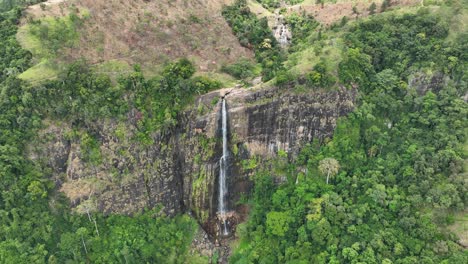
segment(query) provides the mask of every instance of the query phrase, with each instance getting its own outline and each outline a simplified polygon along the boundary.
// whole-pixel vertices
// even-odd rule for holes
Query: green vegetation
[[[237,0],[233,5],[224,7],[222,13],[228,23],[231,27],[235,35],[238,37],[241,44],[246,47],[251,48],[255,51],[255,56],[262,67],[262,76],[263,80],[268,81],[275,77],[276,73],[284,68],[283,67],[284,55],[282,51],[268,26],[267,18],[258,19],[255,14],[251,13],[246,0]]]
[[[407,71],[412,71],[415,69],[430,68],[434,62],[443,67],[437,69],[444,73],[453,75],[454,79],[459,82],[462,72],[452,72],[456,70],[460,71],[464,68],[457,67],[460,63],[463,41],[463,39],[454,40],[454,43],[446,43],[445,39],[448,35],[449,28],[447,21],[443,21],[441,16],[431,14],[428,9],[422,9],[416,14],[405,14],[401,16],[378,16],[369,21],[356,25],[367,30],[362,30],[350,29],[354,31],[345,37],[345,41],[351,43],[350,47],[357,48],[372,57],[372,64],[376,71],[381,71],[385,68],[391,69],[399,76],[407,75]],[[386,32],[385,38],[382,37],[380,31]]]
[[[225,72],[238,79],[245,79],[256,76],[255,75],[255,64],[253,63],[249,60],[245,58],[241,58],[236,62],[232,64],[223,66],[221,69],[221,71]]]
[[[18,23],[18,18],[21,14],[21,10],[16,9],[6,13],[0,13],[0,33],[1,41],[2,45],[0,45],[0,57],[2,58],[0,61],[0,82],[3,82],[7,77],[11,76],[15,76],[19,73],[24,71],[30,67],[30,61],[32,57],[31,53],[22,49],[19,44],[16,40],[15,35],[17,30],[16,23]]]
[[[376,2],[372,2],[368,9],[368,10],[370,14],[371,15],[375,14],[377,7],[375,3]]]
[[[241,44],[255,51],[257,60],[262,67],[263,81],[274,79],[277,85],[300,85],[304,84],[309,88],[332,88],[336,82],[336,71],[332,72],[337,66],[341,58],[341,43],[334,32],[324,33],[324,30],[312,16],[305,13],[298,14],[294,13],[286,16],[286,23],[290,26],[293,37],[290,47],[286,50],[281,49],[272,34],[265,17],[258,19],[251,13],[246,1],[238,0],[233,5],[224,8],[223,14],[240,41]],[[239,63],[223,69],[239,79],[241,74],[240,69],[249,69]]]
[[[279,8],[281,5],[281,1],[279,0],[257,0],[257,2],[261,3],[265,8],[274,9]],[[297,4],[302,2],[305,0],[285,0],[284,2],[291,5]]]
[[[175,63],[169,64],[164,70],[163,76],[147,80],[143,76],[139,67],[135,67],[135,71],[128,76],[121,76],[118,85],[113,85],[110,78],[106,75],[96,73],[84,61],[78,61],[70,65],[66,71],[60,75],[59,79],[47,82],[36,88],[39,98],[38,104],[50,117],[71,121],[79,126],[90,127],[99,119],[112,117],[123,118],[132,107],[138,111],[132,118],[139,130],[137,139],[146,144],[151,144],[150,134],[158,129],[174,125],[176,116],[192,98],[196,94],[200,94],[219,87],[220,83],[201,76],[192,78],[194,71],[192,63],[184,59]]]
[[[289,52],[291,53],[295,52],[300,45],[309,45],[306,39],[319,25],[312,16],[304,13],[300,15],[294,13],[286,17],[286,23],[290,26],[292,33],[294,37],[292,40],[292,47],[289,48]]]
[[[464,210],[468,198],[466,187],[463,182],[466,137],[468,108],[461,98],[466,92],[466,35],[447,42],[448,24],[446,18],[422,8],[417,14],[377,16],[353,26],[344,37],[346,45],[338,69],[339,81],[348,87],[359,87],[359,106],[353,113],[339,121],[333,139],[323,146],[313,143],[305,146],[297,160],[279,169],[258,172],[255,176],[255,188],[250,201],[252,211],[246,229],[238,229],[243,240],[231,258],[232,263],[462,263],[468,262],[467,251],[457,244],[457,238],[439,228],[452,224],[456,212]],[[424,91],[407,84],[411,74],[422,70],[443,73],[447,80],[432,90]],[[288,179],[277,187],[272,181],[278,172]]]
[[[165,67],[161,76],[148,80],[145,79],[139,67],[135,67],[135,72],[128,77],[123,78],[119,81],[120,85],[125,91],[134,92],[135,99],[132,103],[138,110],[135,120],[138,124],[139,132],[137,136],[139,140],[147,144],[152,144],[150,134],[158,129],[171,127],[176,124],[176,118],[179,111],[183,109],[187,103],[191,101],[194,95],[199,95],[220,87],[221,83],[202,76],[193,77],[195,70],[194,65],[186,59],[182,59],[175,63],[172,63]]]
[[[57,253],[49,258],[49,262],[53,259],[60,263],[69,261],[78,262],[85,260],[95,263],[139,263],[143,262],[158,263],[185,263],[187,250],[193,236],[188,234],[193,234],[197,228],[195,221],[187,216],[182,216],[171,219],[166,217],[156,217],[156,211],[149,211],[132,217],[115,215],[104,218],[98,216],[96,225],[87,219],[82,219],[80,227],[74,231],[74,227],[61,234]]]
[[[198,227],[194,220],[186,216],[165,217],[157,208],[131,216],[111,215],[105,216],[97,212],[94,205],[82,209],[88,214],[78,215],[70,213],[68,201],[61,193],[56,191],[56,187],[49,177],[50,171],[45,164],[28,159],[24,151],[41,125],[41,119],[46,118],[69,121],[76,130],[80,130],[83,159],[96,165],[100,163],[101,158],[99,138],[86,129],[102,118],[121,118],[127,113],[130,105],[145,113],[141,118],[141,130],[150,133],[144,125],[146,119],[164,123],[165,114],[155,115],[166,108],[172,119],[193,94],[202,93],[220,84],[203,77],[192,77],[195,68],[188,60],[182,60],[168,65],[162,77],[145,81],[138,68],[129,76],[123,77],[117,85],[112,84],[109,77],[96,73],[84,62],[78,61],[68,66],[57,78],[32,87],[16,77],[30,67],[31,53],[22,49],[15,38],[20,10],[15,8],[9,12],[0,14],[0,97],[0,185],[1,190],[0,209],[0,263],[186,263],[188,249],[194,233]],[[162,99],[158,105],[146,106],[144,99],[150,96]]]
[[[351,114],[339,120],[333,138],[319,142],[315,140],[304,146],[295,160],[282,150],[275,159],[267,160],[255,155],[238,163],[240,167],[253,175],[254,189],[250,197],[241,197],[250,207],[249,220],[236,228],[240,238],[230,260],[234,263],[441,263],[468,263],[468,252],[458,244],[458,239],[452,232],[466,232],[468,193],[466,183],[467,155],[468,107],[463,98],[467,92],[467,35],[463,29],[454,25],[467,11],[459,1],[449,1],[454,5],[436,9],[420,8],[418,12],[376,14],[365,20],[323,28],[309,15],[292,15],[286,18],[296,36],[289,51],[282,51],[269,30],[266,19],[258,19],[248,8],[246,1],[239,0],[223,9],[223,14],[242,44],[254,50],[265,80],[276,79],[276,84],[305,93],[313,89],[354,89],[357,93],[357,107]],[[188,256],[191,241],[198,225],[187,215],[165,216],[158,207],[144,209],[131,216],[99,213],[99,203],[92,199],[80,205],[80,214],[70,213],[70,203],[58,189],[64,178],[51,179],[51,169],[40,159],[30,160],[27,150],[45,119],[70,124],[71,132],[65,137],[79,141],[81,158],[94,166],[100,165],[105,157],[100,136],[93,128],[97,122],[112,119],[119,124],[113,132],[118,140],[132,141],[136,144],[152,144],[154,132],[163,129],[170,131],[176,127],[180,113],[196,96],[221,87],[221,83],[196,74],[192,61],[182,59],[168,63],[156,78],[145,78],[140,67],[116,61],[94,67],[81,60],[56,68],[52,67],[54,58],[61,49],[74,47],[78,41],[77,29],[85,19],[73,13],[65,18],[36,21],[22,28],[19,37],[29,50],[22,49],[16,38],[21,11],[16,5],[34,1],[3,1],[0,6],[0,27],[0,263],[203,263],[209,260],[203,256]],[[216,139],[199,136],[194,162],[202,168],[191,186],[194,196],[205,193],[211,181],[203,163],[214,158]],[[236,78],[245,79],[256,75],[257,68],[251,61],[241,60],[222,69]],[[193,211],[203,220],[208,219],[209,211],[200,208]],[[128,122],[136,127],[136,138],[128,138]],[[93,177],[89,182],[104,190],[106,185]],[[276,7],[278,1],[259,1],[270,8]],[[114,71],[126,72],[111,79],[107,74]],[[233,154],[240,158],[242,150],[232,146]],[[415,84],[416,78],[427,79],[429,83]],[[31,68],[33,55],[39,64]],[[190,19],[193,23],[200,23],[194,14]],[[220,101],[217,96],[211,103],[212,107]],[[384,1],[386,9],[392,1]]]
[[[32,53],[37,64],[24,72],[18,76],[21,79],[36,83],[57,78],[60,71],[60,65],[57,64],[56,59],[61,50],[65,48],[73,48],[77,43],[79,39],[78,29],[89,14],[85,12],[79,17],[76,9],[72,9],[70,14],[66,17],[58,18],[47,17],[39,20],[34,20],[20,28],[18,34],[18,38],[23,47],[24,47]]]
[[[57,52],[62,48],[70,48],[76,45],[79,36],[77,29],[81,26],[86,15],[83,18],[79,17],[76,10],[73,10],[68,16],[61,18],[55,18],[49,17],[39,20],[34,20],[27,25],[29,33],[39,41],[41,46],[40,49],[45,54],[38,54],[45,57],[54,57]]]
[[[57,65],[56,65],[52,62],[48,60],[42,60],[42,61],[28,69],[28,70],[18,75],[18,78],[27,81],[34,83],[39,83],[47,80],[51,80],[57,78],[59,68],[58,70]]]
[[[32,5],[37,3],[44,2],[44,0],[0,0],[0,12],[5,12],[13,9],[19,6],[23,6]]]

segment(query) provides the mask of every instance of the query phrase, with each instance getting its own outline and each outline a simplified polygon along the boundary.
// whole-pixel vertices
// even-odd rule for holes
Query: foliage
[[[384,18],[376,16],[355,25],[346,36],[347,46],[343,51],[343,59],[338,68],[340,82],[346,86],[358,88],[359,106],[347,117],[339,120],[333,138],[322,146],[315,141],[305,146],[297,160],[288,165],[290,169],[279,174],[288,181],[278,186],[273,183],[274,170],[261,171],[254,176],[255,184],[251,199],[252,209],[246,230],[242,232],[241,245],[230,259],[232,263],[462,263],[468,262],[468,255],[457,243],[457,238],[438,227],[447,221],[440,221],[438,214],[451,214],[455,211],[463,211],[468,201],[466,185],[462,179],[465,172],[462,164],[465,157],[463,150],[466,138],[468,106],[461,98],[466,92],[465,64],[458,62],[467,61],[461,47],[466,45],[461,37],[453,42],[444,42],[447,35],[443,18],[422,12],[416,15],[389,16]],[[422,91],[408,84],[410,69],[417,71],[430,66],[431,70],[443,72],[448,80],[435,88]],[[428,41],[404,42],[406,33],[416,38],[423,31]],[[328,186],[323,175],[335,176]],[[417,51],[427,50],[424,57],[418,57]],[[457,62],[449,70],[448,61]]]
[[[62,18],[48,18],[32,21],[30,25],[30,33],[38,39],[44,49],[48,52],[47,56],[53,56],[62,48],[66,47],[70,48],[74,46],[78,40],[78,28],[82,25],[84,18],[80,18],[75,10],[67,16]]]
[[[15,38],[20,11],[16,9],[0,15],[0,146],[0,263],[154,263],[185,263],[188,249],[197,224],[186,216],[164,217],[156,209],[132,216],[98,214],[91,212],[89,216],[71,214],[67,200],[55,190],[55,184],[50,179],[50,169],[38,160],[34,161],[27,157],[26,148],[39,128],[44,117],[68,121],[76,128],[85,130],[104,118],[120,118],[128,113],[130,105],[144,108],[143,104],[136,101],[157,91],[156,96],[166,97],[185,102],[193,94],[200,93],[218,87],[218,83],[202,77],[191,78],[195,69],[189,61],[184,60],[168,65],[162,78],[155,80],[144,80],[137,68],[134,74],[123,79],[119,85],[113,84],[108,77],[94,73],[85,62],[79,61],[72,64],[55,80],[33,87],[15,77],[30,65],[31,53],[21,49]],[[99,138],[90,132],[84,132],[81,137],[82,158],[94,164],[100,164]],[[141,83],[150,84],[148,91],[144,91]],[[167,105],[174,103],[167,98]],[[160,111],[161,107],[153,110]]]
[[[300,14],[294,13],[286,17],[286,22],[291,29],[293,37],[292,40],[292,45],[289,49],[289,52],[295,52],[298,48],[297,46],[300,44],[307,45],[307,38],[320,24],[315,20],[313,16],[304,13]]]
[[[286,70],[282,70],[277,73],[275,81],[275,84],[279,86],[283,86],[288,85],[292,83],[297,79],[296,76],[295,76],[288,71]]]
[[[327,177],[326,183],[328,184],[329,180],[329,177],[332,176],[332,177],[338,173],[339,169],[339,164],[337,160],[333,158],[325,158],[319,162],[318,168],[322,174],[326,175]]]
[[[60,76],[58,80],[47,82],[36,88],[40,101],[38,105],[44,109],[50,116],[57,118],[71,120],[77,124],[87,125],[88,126],[99,118],[119,115],[127,111],[127,107],[122,100],[123,90],[118,87],[112,87],[109,77],[95,74],[84,61],[77,61],[69,66],[67,70]]]
[[[255,56],[262,67],[262,78],[266,81],[272,79],[283,67],[284,55],[282,52],[280,47],[268,26],[267,18],[258,19],[250,10],[246,0],[237,0],[233,5],[224,7],[222,13],[228,23],[239,40],[241,45],[253,49],[255,52]]]
[[[191,101],[194,95],[199,95],[220,87],[221,83],[212,80],[205,77],[192,77],[195,71],[194,65],[188,59],[182,59],[176,62],[168,64],[163,71],[162,76],[147,80],[144,77],[139,67],[135,67],[135,72],[128,77],[124,77],[119,80],[120,87],[127,92],[132,93],[134,97],[130,103],[130,107],[138,109],[138,113],[134,118],[138,125],[139,131],[138,137],[140,141],[151,144],[150,133],[158,129],[171,127],[175,125],[175,121],[179,112],[184,108],[187,103]]]
[[[336,82],[336,79],[329,71],[325,61],[323,60],[322,60],[314,66],[312,71],[308,73],[307,72],[306,79],[307,84],[309,87],[318,88],[329,88],[333,86]]]
[[[220,83],[204,77],[193,77],[194,67],[191,62],[184,58],[175,63],[168,64],[163,72],[163,76],[146,80],[139,68],[135,66],[135,71],[128,76],[121,76],[118,85],[113,85],[109,77],[104,75],[95,73],[84,60],[72,63],[64,73],[60,75],[58,80],[50,81],[36,88],[40,101],[39,105],[51,116],[55,118],[68,120],[79,126],[89,127],[100,118],[123,117],[132,109],[139,111],[132,119],[137,124],[140,131],[138,136],[140,141],[149,142],[150,133],[158,129],[173,125],[178,113],[191,99],[194,94],[201,94],[213,89],[220,87]]]
[[[20,48],[20,46],[16,40],[15,35],[17,31],[17,27],[16,25],[21,14],[21,9],[15,9],[7,13],[0,13],[0,41],[3,45],[0,45],[0,57],[2,58],[0,61],[0,82],[3,82],[7,77],[11,76],[15,76],[21,72],[27,69],[30,65],[31,53]]]
[[[265,8],[274,9],[278,8],[281,6],[281,2],[292,5],[300,3],[304,1],[305,0],[286,0],[282,1],[278,0],[257,0],[257,2],[261,3]]]
[[[255,76],[254,75],[255,65],[249,60],[245,58],[241,58],[236,62],[232,64],[223,66],[220,71],[222,71],[229,74],[238,79],[244,79]]]
[[[167,217],[155,216],[156,211],[149,211],[132,217],[116,215],[105,217],[96,214],[99,231],[99,236],[95,231],[94,224],[86,218],[81,218],[74,217],[74,224],[65,232],[61,233],[57,251],[52,257],[61,263],[88,261],[95,263],[161,263],[165,262],[176,263],[185,263],[187,249],[190,244],[192,236],[196,227],[194,220],[186,216],[179,216],[172,219]]]
[[[354,49],[350,48],[344,55],[342,60],[339,65],[338,71],[340,80],[343,83],[348,84],[352,86],[355,85],[366,86],[368,85],[369,75],[373,74],[374,70],[370,64],[370,56],[366,54],[361,53],[359,49]]]
[[[3,12],[11,10],[15,8],[24,6],[31,5],[42,2],[46,1],[44,0],[0,0],[0,12]]]
[[[384,0],[381,5],[381,12],[383,12],[387,10],[387,8],[389,8],[391,4],[391,0]]]
[[[362,52],[369,55],[372,59],[371,63],[377,72],[387,69],[391,69],[399,76],[408,76],[407,71],[413,69],[418,69],[426,67],[431,67],[435,63],[442,72],[447,72],[456,67],[450,66],[449,59],[451,56],[458,57],[462,56],[462,46],[465,42],[461,40],[454,44],[449,44],[444,41],[448,34],[448,22],[440,15],[431,13],[426,9],[421,9],[417,14],[412,14],[381,16],[375,16],[371,20],[359,23],[353,27],[345,39],[349,46],[353,48],[357,48]]]
[[[372,2],[368,9],[369,10],[369,14],[371,15],[375,14],[377,7],[375,3],[376,2]]]
[[[297,160],[288,163],[286,152],[279,152],[279,159],[268,162],[257,157],[240,162],[245,170],[259,170],[253,177],[255,184],[250,200],[251,210],[249,221],[239,227],[242,238],[238,251],[234,252],[231,262],[239,263],[467,263],[468,256],[456,242],[456,238],[438,227],[452,222],[454,212],[464,210],[468,200],[464,164],[468,109],[461,97],[466,94],[466,35],[448,40],[449,26],[447,18],[422,8],[417,14],[377,16],[351,26],[344,38],[346,47],[337,69],[340,84],[358,89],[358,107],[347,117],[339,120],[334,136],[322,146],[316,139],[304,147]],[[30,66],[31,54],[20,48],[15,37],[20,10],[8,5],[9,12],[0,14],[0,244],[0,263],[188,263],[187,252],[196,224],[186,216],[165,217],[156,209],[144,211],[133,216],[92,213],[88,216],[70,214],[68,201],[55,189],[58,182],[50,181],[50,169],[39,161],[29,159],[26,150],[44,118],[67,121],[76,129],[83,130],[80,140],[83,158],[97,166],[101,159],[99,136],[90,129],[105,118],[128,119],[138,128],[137,140],[150,144],[152,131],[175,126],[178,115],[196,94],[201,94],[220,87],[219,83],[204,77],[193,77],[196,68],[190,61],[183,59],[167,64],[160,77],[145,79],[138,65],[129,76],[122,76],[115,85],[107,76],[95,73],[83,60],[73,63],[54,80],[33,86],[15,78]],[[259,20],[249,12],[245,1],[239,1],[222,11],[242,44],[254,49],[267,79],[275,77],[278,84],[284,85],[296,77],[282,67],[283,55],[263,19]],[[53,32],[42,24],[36,24],[37,36],[49,43],[52,53],[60,49],[60,42],[72,44],[75,37],[66,25]],[[329,61],[324,58],[315,65],[306,77],[307,86],[327,87],[335,83]],[[294,17],[290,23],[304,46],[315,27],[312,18]],[[420,72],[424,74],[441,73],[445,81],[423,90],[411,85],[411,76]],[[286,179],[285,183],[276,185],[276,176]],[[237,64],[233,72],[245,73]],[[315,40],[321,41],[323,37],[320,30]],[[328,185],[324,175],[334,178]]]

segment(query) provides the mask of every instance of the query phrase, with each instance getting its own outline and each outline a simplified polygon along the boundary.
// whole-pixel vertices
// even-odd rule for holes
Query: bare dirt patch
[[[455,223],[449,226],[448,229],[458,236],[459,238],[458,243],[466,249],[468,248],[468,211],[466,210],[455,215]]]
[[[22,24],[26,23],[29,19],[39,19],[43,17],[50,16],[56,17],[57,16],[64,16],[68,14],[70,9],[66,8],[70,6],[74,0],[48,0],[48,1],[33,5],[27,7],[25,11],[25,15],[21,22]]]
[[[23,23],[46,16],[58,17],[68,14],[70,9],[85,10],[89,15],[80,31],[80,41],[75,47],[62,50],[61,59],[67,62],[81,58],[85,58],[93,64],[114,60],[122,61],[132,64],[139,63],[146,72],[157,71],[161,64],[183,57],[187,57],[195,61],[200,71],[208,72],[219,69],[221,65],[234,62],[240,57],[253,58],[253,52],[241,46],[222,16],[221,11],[223,4],[230,4],[232,0],[164,0],[152,1],[136,0],[132,1],[116,0],[51,0],[43,5],[35,5],[28,8]]]

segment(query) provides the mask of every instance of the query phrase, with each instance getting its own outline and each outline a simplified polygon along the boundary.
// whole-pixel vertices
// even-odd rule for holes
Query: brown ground
[[[346,16],[351,19],[358,17],[364,17],[369,15],[368,9],[372,2],[375,2],[377,6],[376,12],[380,12],[380,7],[383,1],[383,0],[362,0],[358,1],[339,1],[336,3],[327,3],[323,6],[315,4],[315,1],[307,1],[302,4],[295,5],[288,8],[288,12],[300,12],[305,11],[305,12],[313,15],[317,21],[327,26],[342,19],[342,17]],[[420,5],[421,0],[392,0],[392,6],[411,6]],[[359,14],[357,15],[353,13],[353,8],[355,5]]]
[[[200,71],[205,72],[216,70],[223,64],[232,63],[240,57],[253,57],[252,52],[240,46],[238,41],[221,15],[222,4],[229,4],[235,0],[159,0],[155,1],[143,0],[50,0],[43,5],[35,5],[28,8],[23,24],[30,19],[37,19],[44,16],[62,16],[68,14],[71,7],[77,7],[82,13],[88,11],[90,15],[81,29],[81,38],[79,43],[76,47],[63,51],[62,60],[71,61],[83,57],[94,64],[114,60],[124,61],[130,64],[136,63],[141,64],[146,72],[157,71],[161,64],[182,57],[188,57],[195,61]],[[313,15],[321,23],[328,26],[346,16],[351,19],[370,15],[368,9],[373,0],[347,1],[339,1],[335,3],[326,3],[323,7],[310,0],[306,0],[301,4],[295,5],[288,8],[289,12],[300,12],[304,11]],[[272,13],[262,8],[259,4],[249,0],[251,9],[260,16],[272,17]],[[421,0],[393,0],[393,6],[408,6],[420,4]],[[375,0],[379,12],[382,0]],[[354,14],[352,10],[355,5],[359,14]]]
[[[40,4],[39,4],[28,6],[26,10],[28,16],[36,18],[38,18],[42,16],[57,16],[64,15],[69,12],[65,9],[65,3],[63,3],[67,0],[49,0]],[[26,22],[23,19],[23,23]]]
[[[188,57],[195,61],[200,71],[209,71],[217,69],[224,63],[230,63],[241,57],[253,57],[252,52],[242,47],[221,15],[222,4],[233,2],[229,0],[161,0],[153,1],[135,0],[131,1],[121,0],[49,0],[44,9],[39,5],[29,7],[23,23],[31,19],[35,19],[45,16],[62,16],[68,13],[73,5],[83,12],[89,11],[90,16],[81,30],[81,39],[79,45],[71,49],[64,51],[63,58],[68,61],[84,57],[92,63],[97,63],[113,60],[122,60],[131,64],[138,63],[147,69],[156,69],[163,63],[182,57]]]

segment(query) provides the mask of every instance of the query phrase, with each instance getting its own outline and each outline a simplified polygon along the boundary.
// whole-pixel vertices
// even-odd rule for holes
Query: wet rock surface
[[[40,134],[39,144],[30,147],[30,158],[43,161],[50,170],[58,188],[69,197],[75,209],[85,204],[88,209],[109,213],[131,214],[149,207],[161,206],[161,213],[171,215],[182,212],[191,212],[204,229],[211,240],[215,241],[218,233],[217,226],[219,158],[222,154],[220,123],[220,98],[226,94],[228,115],[229,147],[232,159],[227,184],[230,193],[226,198],[232,231],[239,222],[244,221],[248,211],[245,205],[236,205],[239,198],[250,191],[252,184],[246,171],[241,167],[241,161],[257,155],[266,158],[273,157],[281,150],[293,158],[305,143],[315,138],[322,140],[332,135],[337,118],[351,112],[354,106],[355,91],[342,88],[336,91],[310,91],[306,93],[295,93],[292,88],[258,87],[250,89],[236,88],[217,90],[199,97],[179,116],[177,125],[151,134],[152,144],[143,144],[135,139],[136,129],[133,117],[136,113],[130,112],[126,121],[102,120],[86,131],[98,140],[101,159],[97,164],[84,159],[80,136],[68,136],[74,131],[68,123],[49,123]]]
[[[442,73],[441,72],[437,72],[429,74],[421,72],[416,72],[410,76],[408,83],[409,86],[415,88],[419,95],[423,95],[430,91],[437,93],[444,87],[448,84],[449,78]]]
[[[190,254],[193,255],[197,255],[206,256],[210,258],[210,260],[212,259],[217,249],[215,244],[210,240],[208,234],[201,228],[199,228],[192,241],[192,243],[190,249]]]
[[[273,33],[276,39],[282,48],[288,47],[291,42],[292,37],[292,33],[288,25],[287,24],[283,15],[279,14],[279,10],[275,11],[275,16],[274,20],[275,22],[273,28]]]

